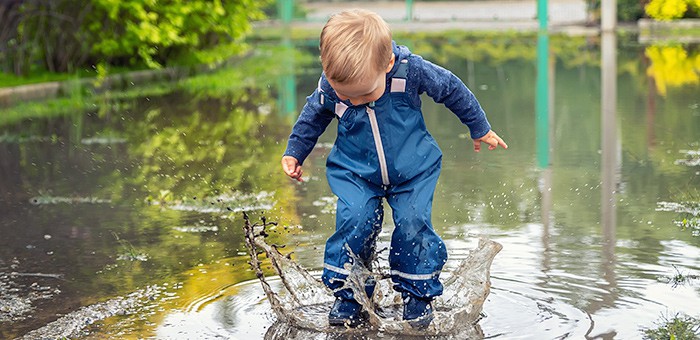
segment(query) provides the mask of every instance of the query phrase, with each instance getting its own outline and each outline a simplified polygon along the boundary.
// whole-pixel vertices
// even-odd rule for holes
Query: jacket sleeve
[[[419,56],[416,56],[415,61],[410,61],[417,65],[418,78],[420,81],[418,87],[418,94],[425,92],[437,103],[442,103],[456,115],[463,124],[467,125],[470,131],[471,138],[474,139],[484,136],[491,128],[491,127],[482,108],[474,95],[460,79],[450,71],[426,60]]]
[[[320,102],[321,94],[317,88],[311,95],[307,97],[306,102],[297,121],[293,127],[292,132],[288,140],[286,151],[284,153],[285,156],[291,156],[296,158],[301,165],[312,150],[320,136],[334,118],[334,114],[324,109]]]

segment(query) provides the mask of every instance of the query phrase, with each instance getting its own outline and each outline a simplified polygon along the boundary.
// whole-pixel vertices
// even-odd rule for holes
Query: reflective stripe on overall
[[[390,90],[375,102],[366,105],[350,106],[321,91],[321,103],[325,108],[334,112],[338,119],[338,137],[327,159],[327,176],[330,187],[338,199],[336,215],[336,231],[326,242],[323,281],[341,297],[350,298],[353,292],[342,288],[348,272],[345,265],[359,259],[369,268],[375,249],[376,239],[382,227],[383,215],[382,197],[386,199],[392,209],[395,228],[392,235],[389,259],[392,279],[396,290],[422,297],[432,297],[442,294],[442,285],[437,278],[447,258],[446,246],[433,230],[431,219],[431,209],[434,190],[440,171],[442,154],[434,140],[427,130],[420,109],[413,104],[406,93],[408,68],[407,60],[401,60],[397,70],[391,79]]]

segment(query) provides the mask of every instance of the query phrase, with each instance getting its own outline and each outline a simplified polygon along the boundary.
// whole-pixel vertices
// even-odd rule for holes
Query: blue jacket
[[[370,137],[358,136],[359,143],[343,142],[341,138],[347,139],[370,129],[369,124],[356,124],[348,119],[361,120],[368,120],[365,110],[372,105],[353,106],[349,101],[341,101],[322,73],[317,89],[309,96],[293,129],[284,155],[295,157],[301,164],[311,152],[319,137],[334,118],[339,118],[338,138],[329,158],[329,166],[340,166],[371,180],[377,173],[377,160],[375,144],[372,140],[371,131],[368,131]],[[386,76],[387,81],[386,92],[376,103],[386,103],[390,95],[392,80],[398,76],[405,79],[405,91],[401,100],[390,102],[389,106],[405,103],[420,113],[421,102],[420,95],[425,93],[438,103],[442,103],[449,109],[456,114],[462,123],[468,126],[472,139],[480,138],[491,129],[484,112],[474,95],[459,78],[451,72],[424,59],[418,55],[413,54],[404,46],[397,46],[394,42],[393,49],[396,59],[394,66]],[[385,146],[395,145],[394,152],[387,150],[385,162],[390,165],[389,174],[392,183],[398,180],[410,178],[414,174],[410,174],[404,169],[417,168],[415,153],[421,153],[420,149],[412,147],[418,144],[432,144],[434,151],[430,160],[422,156],[429,164],[439,160],[441,153],[436,144],[425,128],[422,116],[411,122],[407,119],[396,117],[390,120],[378,110],[376,116],[380,123],[378,128],[386,133],[381,137]],[[424,130],[425,140],[421,137],[414,141],[394,131],[413,129]],[[331,108],[337,103],[347,108],[341,118]],[[351,143],[356,149],[348,153],[337,149]],[[395,134],[402,140],[386,140]],[[402,61],[406,64],[400,72]],[[372,181],[382,184],[382,179]]]

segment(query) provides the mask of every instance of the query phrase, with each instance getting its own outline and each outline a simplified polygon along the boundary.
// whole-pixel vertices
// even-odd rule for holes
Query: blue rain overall
[[[327,159],[327,178],[333,193],[337,196],[336,231],[326,242],[323,277],[323,282],[339,296],[347,299],[353,297],[350,289],[341,289],[348,274],[345,265],[358,259],[368,266],[375,250],[376,239],[382,227],[383,213],[382,198],[386,199],[392,210],[395,227],[392,235],[389,256],[391,278],[397,291],[425,298],[441,295],[443,287],[438,278],[447,257],[445,245],[433,229],[431,218],[433,194],[440,173],[442,153],[432,136],[428,132],[421,112],[406,94],[408,59],[402,59],[391,80],[390,89],[376,102],[365,105],[350,106],[321,91],[320,102],[323,107],[335,113],[338,120],[338,137]]]

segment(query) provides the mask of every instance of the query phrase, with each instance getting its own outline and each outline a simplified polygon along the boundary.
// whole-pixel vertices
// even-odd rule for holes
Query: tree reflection
[[[698,85],[700,82],[700,53],[697,49],[689,51],[688,47],[679,45],[653,45],[645,48],[645,55],[650,59],[650,64],[645,72],[653,79],[657,90],[660,95],[666,97],[669,87],[681,87],[689,85]]]

